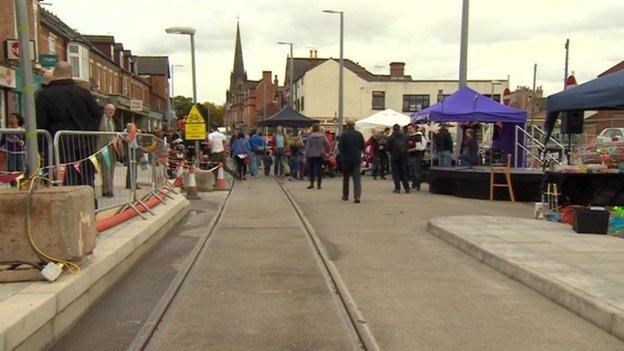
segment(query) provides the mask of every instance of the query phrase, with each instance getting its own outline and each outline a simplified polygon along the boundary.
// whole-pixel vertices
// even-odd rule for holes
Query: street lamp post
[[[175,95],[174,90],[175,92],[174,77],[174,72],[176,67],[185,67],[182,65],[177,64],[179,65],[173,64],[175,65],[171,65],[171,85],[172,105],[172,109],[174,113],[174,117],[175,115]]]
[[[344,87],[343,82],[344,58],[343,59],[344,47],[344,11],[327,10],[323,10],[324,13],[339,14],[340,16],[340,55],[339,62],[340,66],[339,71],[339,98],[338,109],[338,136],[342,133],[344,121],[343,100],[344,100],[343,91]]]
[[[289,45],[290,49],[289,68],[289,84],[290,88],[289,97],[289,104],[291,108],[294,108],[294,88],[293,84],[294,80],[294,68],[293,47],[293,43],[291,42],[277,42],[278,45]]]
[[[188,35],[190,36],[191,52],[192,77],[193,99],[193,103],[197,104],[196,74],[195,57],[195,48],[194,41],[195,29],[191,27],[171,27],[164,30],[169,34],[177,34]],[[194,157],[196,162],[199,153],[199,141],[195,141],[194,146]]]

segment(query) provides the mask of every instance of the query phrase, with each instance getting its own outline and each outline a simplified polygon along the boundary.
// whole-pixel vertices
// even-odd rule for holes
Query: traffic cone
[[[220,163],[219,167],[217,171],[217,176],[215,184],[215,190],[218,191],[225,191],[229,190],[227,184],[227,182],[225,178],[223,167],[223,163]]]
[[[191,165],[190,168],[188,176],[188,184],[185,184],[186,192],[187,190],[186,197],[187,199],[192,200],[201,199],[197,191],[196,181],[195,176],[195,165]]]

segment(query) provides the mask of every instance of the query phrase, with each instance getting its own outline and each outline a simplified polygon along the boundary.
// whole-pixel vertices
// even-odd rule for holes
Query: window
[[[122,95],[127,96],[129,96],[128,87],[128,79],[127,77],[123,77],[122,80]]]
[[[73,78],[80,79],[80,80],[89,81],[90,77],[89,72],[89,51],[87,47],[81,44],[75,43],[68,43],[68,51],[67,55],[73,71],[72,74]]]
[[[383,91],[373,91],[372,94],[372,109],[375,110],[384,110],[385,108],[385,92]]]
[[[490,98],[491,98],[496,101],[499,102],[501,101],[501,95],[499,94],[494,94],[492,98],[492,95],[488,94],[483,94],[483,96]]]
[[[50,33],[49,32],[48,41],[49,53],[51,54],[55,54],[56,52],[56,37],[54,34]]]
[[[301,97],[301,103],[300,108],[301,106],[301,111],[304,111],[304,97]]]
[[[418,111],[424,108],[429,107],[430,103],[430,95],[403,95],[403,109],[402,107],[403,112],[413,112]]]

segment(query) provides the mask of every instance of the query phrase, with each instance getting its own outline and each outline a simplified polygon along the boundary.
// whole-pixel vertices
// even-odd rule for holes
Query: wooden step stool
[[[490,196],[489,200],[493,202],[494,196],[494,187],[504,187],[508,188],[510,198],[512,203],[515,203],[515,200],[511,178],[511,155],[508,153],[506,165],[491,165],[490,172]],[[495,176],[497,173],[504,174],[506,183],[495,183]]]

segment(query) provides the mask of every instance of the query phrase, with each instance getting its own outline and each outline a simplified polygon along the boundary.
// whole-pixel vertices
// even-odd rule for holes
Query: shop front
[[[16,88],[16,79],[15,70],[4,66],[0,66],[0,127],[5,129],[6,125],[7,118],[9,111],[9,96],[12,90]]]

